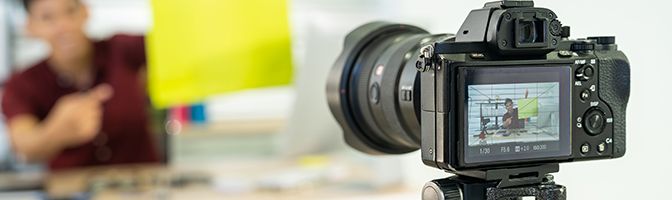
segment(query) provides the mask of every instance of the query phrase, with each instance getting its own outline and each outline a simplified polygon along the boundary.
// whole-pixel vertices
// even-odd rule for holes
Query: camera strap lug
[[[416,62],[416,69],[420,72],[425,72],[433,69],[437,56],[435,55],[444,54],[459,54],[468,53],[480,59],[484,58],[487,50],[487,43],[483,42],[456,42],[449,41],[445,42],[440,42],[433,44],[424,46],[420,49],[420,53]]]
[[[430,70],[432,67],[432,60],[434,56],[434,46],[432,45],[425,45],[427,46],[423,46],[420,50],[420,53],[416,62],[416,69],[421,72],[425,72]]]

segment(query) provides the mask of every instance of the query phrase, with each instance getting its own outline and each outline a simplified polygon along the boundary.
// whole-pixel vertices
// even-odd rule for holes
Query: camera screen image
[[[468,140],[469,146],[479,146],[504,143],[523,143],[549,141],[559,141],[559,82],[549,83],[532,83],[475,85],[468,86],[468,129],[470,133]]]
[[[465,162],[481,162],[553,157],[569,155],[569,125],[570,94],[569,90],[571,75],[568,67],[519,67],[503,68],[480,68],[466,70],[464,106],[464,146],[466,150]]]

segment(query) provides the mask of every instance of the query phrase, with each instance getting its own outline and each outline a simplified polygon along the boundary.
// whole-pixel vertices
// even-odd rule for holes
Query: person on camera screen
[[[505,101],[505,107],[507,111],[503,116],[503,120],[504,122],[502,126],[507,129],[521,129],[525,128],[525,123],[528,119],[519,119],[518,112],[518,107],[514,108],[513,101],[512,99],[508,98]],[[525,98],[526,100],[528,96],[528,91],[526,90],[524,99]]]

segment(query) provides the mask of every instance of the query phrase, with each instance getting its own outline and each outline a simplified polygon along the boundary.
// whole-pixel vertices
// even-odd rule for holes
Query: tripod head
[[[491,200],[517,200],[526,197],[534,197],[535,200],[566,200],[566,189],[564,186],[555,184],[553,176],[549,173],[559,172],[559,164],[551,164],[547,165],[482,171],[463,172],[449,178],[433,180],[424,185],[422,195],[422,200],[480,200],[484,199]]]

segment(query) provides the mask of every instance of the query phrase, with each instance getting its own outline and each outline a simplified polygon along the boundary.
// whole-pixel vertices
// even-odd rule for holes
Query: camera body
[[[490,2],[470,13],[457,34],[431,34],[414,26],[379,22],[369,23],[354,30],[346,37],[343,51],[332,68],[327,85],[327,97],[332,113],[343,129],[346,142],[355,149],[370,154],[401,154],[421,149],[422,160],[426,165],[464,175],[484,178],[484,172],[514,169],[538,170],[537,166],[546,166],[547,172],[557,171],[557,164],[563,162],[615,158],[622,157],[625,152],[625,119],[630,87],[630,67],[626,55],[618,49],[614,37],[590,37],[586,39],[569,40],[570,28],[562,25],[553,11],[536,7],[528,0]]]
[[[431,51],[432,59],[421,54],[418,62],[421,82],[421,142],[422,160],[427,165],[455,172],[501,168],[510,168],[564,162],[622,157],[625,152],[625,114],[630,88],[629,63],[624,53],[618,50],[614,37],[591,37],[587,39],[573,40],[567,39],[569,27],[562,27],[552,10],[517,4],[509,6],[502,2],[488,4],[482,9],[472,11],[456,37],[425,47],[424,51]]]

